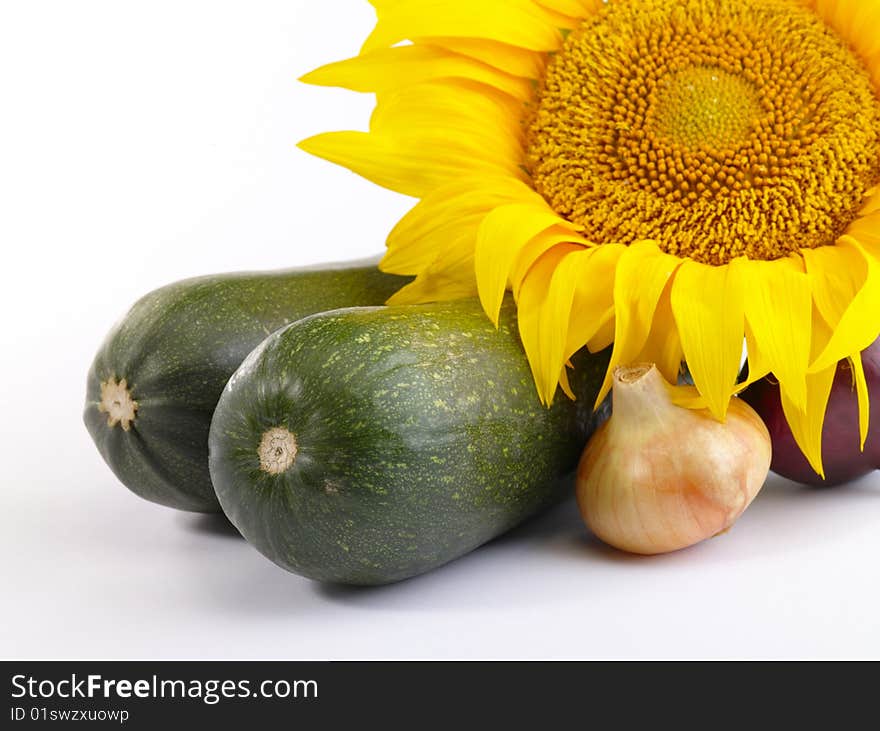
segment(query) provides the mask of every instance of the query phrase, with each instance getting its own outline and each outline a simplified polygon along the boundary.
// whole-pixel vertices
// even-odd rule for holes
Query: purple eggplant
[[[841,361],[838,365],[827,408],[823,430],[822,453],[826,479],[822,479],[809,464],[797,445],[783,414],[778,384],[770,378],[765,378],[749,387],[741,396],[761,415],[770,433],[773,451],[771,469],[779,475],[804,484],[823,486],[839,485],[880,468],[880,339],[861,354],[872,407],[868,437],[864,452],[860,450],[858,403],[851,366],[848,361]]]

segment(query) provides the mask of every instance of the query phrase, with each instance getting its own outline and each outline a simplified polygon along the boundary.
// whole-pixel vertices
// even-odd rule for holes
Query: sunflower
[[[849,359],[859,400],[862,443],[866,439],[869,402],[860,354],[880,332],[880,0],[373,0],[379,21],[356,58],[324,66],[302,80],[377,94],[369,132],[333,132],[309,138],[300,147],[384,186],[420,200],[389,234],[383,270],[416,277],[391,300],[406,304],[478,295],[488,316],[496,322],[506,289],[514,291],[521,335],[541,399],[549,404],[560,387],[571,396],[566,373],[570,357],[585,345],[596,352],[613,345],[609,375],[617,364],[654,361],[672,383],[686,361],[698,394],[691,402],[723,420],[735,392],[745,343],[751,382],[770,374],[779,381],[785,415],[803,452],[821,475],[821,427],[838,360]]]

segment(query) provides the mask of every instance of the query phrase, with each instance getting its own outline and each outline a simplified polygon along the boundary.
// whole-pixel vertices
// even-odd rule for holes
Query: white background
[[[774,477],[731,533],[679,554],[645,560],[607,550],[587,535],[570,503],[440,571],[380,590],[332,588],[288,574],[261,557],[217,518],[182,514],[141,501],[126,491],[103,464],[80,421],[85,374],[104,333],[135,299],[152,288],[182,277],[227,270],[283,267],[378,253],[388,229],[412,203],[295,149],[297,140],[322,130],[365,127],[371,105],[370,97],[298,84],[297,76],[322,63],[354,55],[374,20],[367,0],[229,2],[89,0],[3,0],[0,13],[0,223],[2,377],[0,381],[0,566],[0,655],[9,658],[384,658],[880,657],[880,478],[875,476],[833,491],[805,490]]]

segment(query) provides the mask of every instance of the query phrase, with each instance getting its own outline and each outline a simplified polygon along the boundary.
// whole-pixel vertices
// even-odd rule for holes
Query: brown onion
[[[653,364],[615,369],[612,417],[591,437],[580,463],[577,478],[578,503],[585,522],[599,538],[618,549],[641,554],[656,554],[682,549],[727,530],[750,504],[766,480],[771,460],[770,437],[764,425],[752,408],[735,397],[731,402],[725,423],[718,422],[705,411],[686,409],[672,404],[667,384]]]

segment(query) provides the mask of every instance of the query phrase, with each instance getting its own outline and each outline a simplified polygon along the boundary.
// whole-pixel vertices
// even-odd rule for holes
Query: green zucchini
[[[139,300],[109,334],[95,358],[88,376],[84,421],[101,455],[122,483],[142,498],[167,506],[196,512],[221,512],[208,472],[208,434],[212,412],[228,379],[252,349],[271,332],[306,315],[346,306],[381,304],[408,280],[381,273],[375,266],[362,262],[308,269],[216,275],[181,281],[154,291]]]
[[[578,401],[559,396],[551,409],[540,404],[517,332],[514,307],[506,302],[498,331],[491,325],[476,300],[450,303],[342,310],[310,316],[272,335],[245,360],[225,389],[213,418],[209,442],[211,477],[225,513],[248,541],[282,568],[319,581],[366,585],[390,583],[422,573],[467,553],[567,494],[571,486],[562,479],[574,470],[587,439],[604,415],[591,410],[608,364],[608,354],[578,353],[571,379]]]

